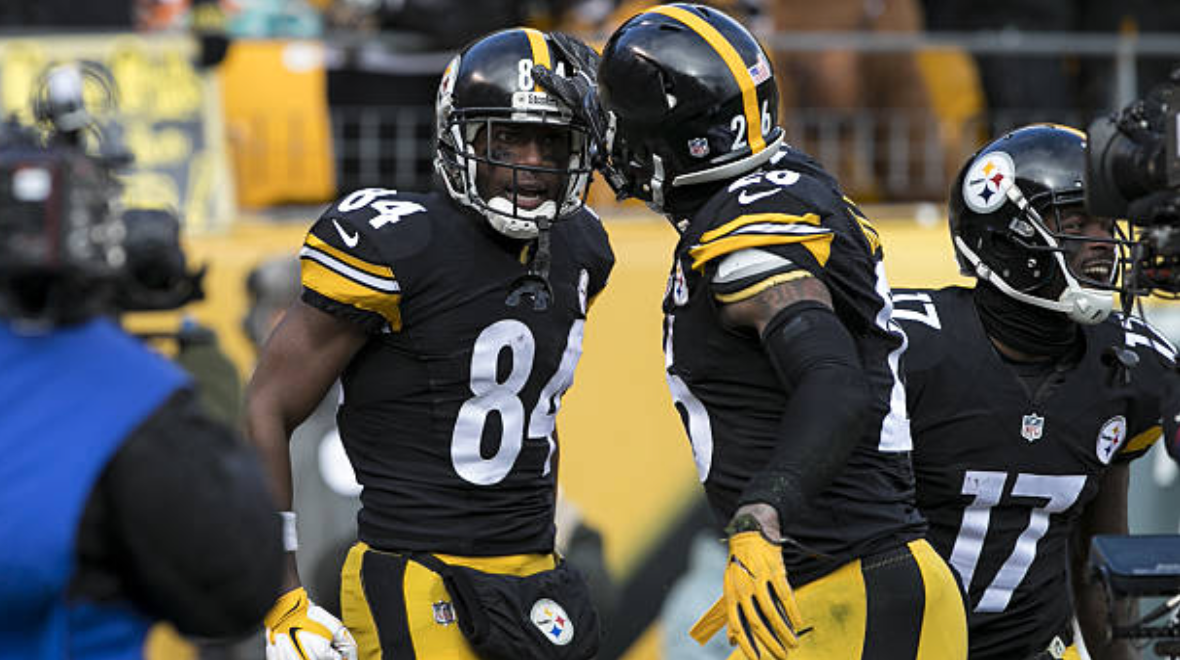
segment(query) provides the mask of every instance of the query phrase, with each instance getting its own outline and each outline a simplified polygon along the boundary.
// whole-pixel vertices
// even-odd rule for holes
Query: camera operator
[[[1096,120],[1087,130],[1086,209],[1095,215],[1128,218],[1135,239],[1127,275],[1128,292],[1123,301],[1124,312],[1130,312],[1134,299],[1153,294],[1172,300],[1180,296],[1180,139],[1180,68],[1176,68],[1169,79],[1116,114]],[[1180,462],[1180,388],[1169,382],[1164,385],[1162,415],[1164,444],[1169,454]]]
[[[189,272],[181,243],[180,221],[174,212],[165,208],[129,208],[122,215],[125,237],[124,246],[128,261],[117,290],[117,306],[121,312],[146,312],[178,309],[189,303],[204,298],[203,283],[205,268]],[[176,332],[137,333],[140,338],[156,343],[162,340],[175,344],[174,361],[192,377],[201,405],[218,420],[232,426],[240,422],[242,406],[242,383],[236,367],[220,347],[214,331],[185,316]]]
[[[230,429],[210,419],[199,406],[187,376],[120,329],[113,320],[128,289],[128,266],[136,262],[122,216],[112,211],[115,188],[106,163],[69,144],[43,141],[32,132],[10,124],[0,136],[0,395],[7,404],[0,412],[0,537],[0,645],[11,657],[142,658],[147,631],[155,621],[169,621],[183,634],[214,637],[242,634],[257,626],[280,587],[282,548],[280,526],[255,457]]]

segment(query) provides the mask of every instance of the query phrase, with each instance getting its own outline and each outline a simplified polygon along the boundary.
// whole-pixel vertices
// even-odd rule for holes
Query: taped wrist
[[[868,390],[855,341],[833,310],[817,302],[805,301],[784,308],[765,326],[762,336],[763,347],[788,392],[788,402],[780,423],[779,444],[768,465],[749,481],[739,501],[739,505],[762,502],[775,506],[784,527],[806,506],[808,501],[836,477],[859,439],[870,404]]]
[[[283,548],[285,552],[295,552],[298,548],[298,543],[296,523],[296,514],[292,511],[282,511],[278,512],[282,523],[282,536]]]

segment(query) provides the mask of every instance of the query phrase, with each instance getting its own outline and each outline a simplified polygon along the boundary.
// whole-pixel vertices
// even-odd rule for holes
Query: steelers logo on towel
[[[565,610],[555,602],[547,598],[541,598],[535,602],[532,607],[530,617],[532,622],[552,644],[559,646],[567,645],[574,637],[574,627]]]
[[[989,213],[1001,207],[1007,198],[1007,191],[1015,182],[1015,167],[1010,155],[1001,151],[993,151],[980,157],[973,162],[964,179],[962,193],[966,206],[978,213]]]

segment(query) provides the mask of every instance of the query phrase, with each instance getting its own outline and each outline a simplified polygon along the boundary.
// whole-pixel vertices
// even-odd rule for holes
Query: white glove
[[[266,660],[357,660],[358,653],[356,642],[343,623],[323,609],[311,602],[304,588],[300,587],[288,592],[279,598],[264,619],[266,630]]]

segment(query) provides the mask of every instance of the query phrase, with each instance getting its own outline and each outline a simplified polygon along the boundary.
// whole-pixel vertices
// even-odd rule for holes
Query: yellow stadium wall
[[[675,233],[665,221],[645,214],[634,218],[608,219],[606,223],[618,260],[608,288],[594,304],[586,330],[584,352],[573,388],[565,398],[559,424],[563,453],[560,478],[566,492],[605,536],[608,565],[617,576],[624,576],[673,520],[699,486],[690,452],[664,383],[660,306]],[[307,221],[281,224],[243,220],[225,235],[191,238],[186,248],[193,263],[208,263],[207,300],[185,310],[217,331],[222,344],[246,377],[254,357],[239,325],[245,310],[244,279],[249,270],[262,259],[296,251],[312,218]],[[905,217],[877,222],[887,253],[888,272],[895,286],[941,285],[959,280],[943,222],[926,228]],[[633,646],[627,660],[658,659],[658,624]],[[175,327],[177,313],[131,318],[130,326],[140,329]]]

